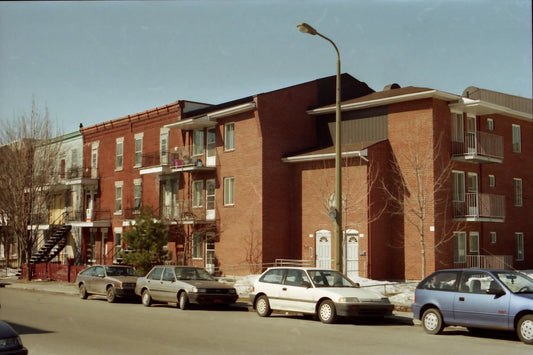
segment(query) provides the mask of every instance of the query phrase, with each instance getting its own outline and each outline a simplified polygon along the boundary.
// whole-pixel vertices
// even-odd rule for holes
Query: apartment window
[[[457,142],[464,142],[464,122],[463,113],[453,113],[451,114],[452,122],[452,141]]]
[[[489,187],[494,188],[495,186],[495,176],[493,175],[488,175],[489,185]]]
[[[91,178],[95,178],[97,177],[98,167],[98,156],[99,142],[94,142],[92,143],[91,162]]]
[[[204,181],[202,180],[197,180],[193,182],[192,189],[192,206],[195,207],[202,207],[203,205],[203,197]]]
[[[497,240],[497,233],[495,232],[490,232],[490,243],[492,244],[496,244]]]
[[[516,260],[519,261],[523,261],[524,259],[524,241],[523,237],[524,237],[523,233],[515,233],[516,251]]]
[[[489,131],[493,131],[494,129],[494,120],[491,118],[487,118],[487,130]]]
[[[453,240],[454,258],[454,263],[465,263],[466,261],[466,233],[464,232],[454,232]]]
[[[523,204],[522,184],[522,179],[516,178],[514,180],[513,186],[514,184],[514,205],[517,206],[522,206]]]
[[[116,170],[122,170],[123,168],[123,138],[117,138],[116,143]]]
[[[234,205],[234,177],[225,177],[224,180],[224,205]]]
[[[202,235],[198,233],[194,233],[192,237],[191,255],[193,259],[200,259],[203,257],[202,253],[203,249],[202,247],[203,241],[203,237]]]
[[[119,251],[121,246],[122,227],[116,227],[118,228],[114,228],[114,243],[116,251]]]
[[[160,131],[160,164],[163,165],[169,164],[168,163],[169,141],[169,129],[167,128],[162,128]]]
[[[135,158],[134,167],[138,167],[142,166],[142,161],[143,141],[143,133],[137,133],[139,134],[135,134]]]
[[[521,133],[520,126],[518,125],[513,124],[512,127],[512,144],[513,152],[521,153]]]
[[[122,212],[122,198],[123,186],[123,182],[121,181],[116,181],[115,184],[115,214],[121,214]]]
[[[471,232],[469,235],[469,254],[472,255],[479,255],[479,233],[477,232]]]
[[[225,125],[225,143],[224,141],[225,147],[225,151],[230,151],[235,149],[235,145],[234,138],[235,138],[234,133],[234,123],[228,123],[226,124]]]
[[[202,155],[204,152],[204,131],[202,130],[195,130],[193,134],[193,156]]]
[[[456,202],[464,202],[465,198],[465,176],[464,172],[460,171],[454,171],[452,172],[453,184],[453,201]]]
[[[136,212],[140,212],[142,201],[142,179],[135,179],[134,182],[134,211]]]

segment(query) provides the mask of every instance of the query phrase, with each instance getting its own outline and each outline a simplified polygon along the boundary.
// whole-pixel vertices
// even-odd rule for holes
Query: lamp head
[[[306,23],[301,23],[297,25],[297,27],[301,33],[307,33],[311,35],[316,35],[318,32],[311,26]]]

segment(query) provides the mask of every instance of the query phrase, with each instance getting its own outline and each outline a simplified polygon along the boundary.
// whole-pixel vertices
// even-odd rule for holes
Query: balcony
[[[481,193],[466,193],[464,201],[453,201],[453,218],[457,220],[479,222],[504,222],[505,216],[505,197],[501,195],[497,195]]]
[[[191,200],[180,200],[176,204],[164,206],[161,206],[159,212],[159,217],[164,220],[181,224],[188,224],[209,223],[215,221],[215,210],[214,201],[207,206],[203,205],[204,206],[193,207],[193,204]]]
[[[511,255],[467,255],[463,256],[463,260],[457,261],[454,262],[454,268],[468,268],[491,269],[501,269],[499,270],[508,269],[506,270],[512,269],[513,265],[513,259]]]
[[[485,132],[465,132],[464,141],[452,141],[452,158],[455,160],[477,163],[503,163],[503,137]]]
[[[214,171],[216,168],[216,160],[214,151],[205,149],[199,154],[193,155],[193,146],[182,146],[180,147],[176,147],[170,152],[166,154],[155,153],[143,155],[142,164],[142,168],[140,174],[158,173],[167,174],[178,172],[209,171]]]

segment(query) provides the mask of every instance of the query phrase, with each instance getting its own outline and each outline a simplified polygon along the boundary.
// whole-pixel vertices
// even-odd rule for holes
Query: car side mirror
[[[489,288],[486,292],[487,294],[494,295],[497,297],[503,296],[505,293],[505,291],[500,288]]]
[[[307,288],[311,288],[311,286],[310,282],[306,281],[302,281],[302,282],[301,286]]]

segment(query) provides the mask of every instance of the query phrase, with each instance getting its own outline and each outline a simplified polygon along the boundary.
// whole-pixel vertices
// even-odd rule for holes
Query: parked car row
[[[238,296],[236,290],[232,286],[216,281],[205,269],[196,267],[166,265],[153,267],[145,277],[139,277],[134,268],[129,266],[109,265],[95,265],[79,273],[76,279],[76,284],[82,299],[86,299],[89,295],[104,295],[109,303],[116,302],[118,298],[130,298],[141,296],[142,305],[149,306],[154,303],[177,303],[182,310],[188,309],[191,303],[202,305],[213,304],[219,304],[228,305],[236,302]]]
[[[527,344],[533,344],[533,280],[522,273],[506,270],[451,269],[437,271],[420,282],[415,291],[415,299],[412,305],[413,318],[421,320],[422,328],[429,334],[439,334],[447,326],[457,325],[466,327],[473,332],[483,328],[515,331],[521,341]],[[266,270],[255,282],[249,297],[251,305],[260,317],[268,317],[274,312],[292,312],[312,315],[324,323],[334,323],[341,317],[383,317],[391,315],[394,308],[387,297],[363,288],[335,270],[303,267],[273,267]],[[94,266],[81,272],[75,282],[84,300],[90,294],[105,295],[109,302],[114,302],[117,298],[140,296],[142,304],[147,307],[156,302],[177,303],[178,307],[184,310],[192,303],[201,305],[216,304],[230,305],[239,298],[234,287],[216,281],[205,269],[195,267],[162,265],[156,266],[144,277],[138,277],[133,268],[126,266]]]

